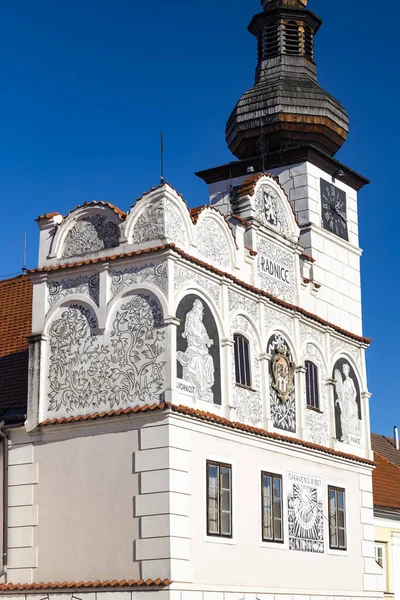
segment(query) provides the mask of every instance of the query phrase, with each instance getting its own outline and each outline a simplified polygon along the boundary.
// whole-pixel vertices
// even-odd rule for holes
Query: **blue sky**
[[[253,14],[261,9],[258,0],[204,0],[195,3],[184,0],[60,0],[8,0],[1,5],[0,22],[0,199],[4,214],[0,224],[0,276],[18,272],[23,262],[23,231],[28,231],[28,266],[35,267],[38,233],[34,220],[40,213],[56,211],[63,213],[85,201],[105,199],[126,210],[141,193],[159,182],[159,132],[163,129],[166,141],[166,179],[179,190],[191,206],[207,202],[206,186],[193,172],[232,160],[224,139],[225,122],[240,95],[252,86],[256,61],[256,43],[246,28]],[[309,7],[325,21],[316,38],[316,56],[320,84],[342,102],[350,116],[350,136],[336,158],[373,181],[359,196],[360,241],[363,249],[362,272],[365,335],[375,340],[367,356],[373,430],[390,435],[393,424],[400,425],[399,396],[394,376],[398,372],[400,327],[397,308],[400,285],[398,279],[400,198],[398,177],[400,126],[398,116],[398,27],[400,6],[397,0],[388,0],[379,11],[374,0],[310,0]]]

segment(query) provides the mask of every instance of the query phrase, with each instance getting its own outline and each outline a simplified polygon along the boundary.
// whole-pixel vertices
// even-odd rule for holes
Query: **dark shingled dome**
[[[314,36],[321,23],[318,17],[305,8],[308,0],[261,0],[264,10],[252,19],[248,29],[258,38],[258,61],[255,86],[241,97],[229,118],[226,128],[226,140],[231,152],[240,159],[256,156],[260,152],[261,135],[265,150],[272,151],[299,145],[303,143],[311,144],[332,157],[346,140],[349,126],[347,113],[338,101],[320,87],[317,80],[316,67],[313,60]]]

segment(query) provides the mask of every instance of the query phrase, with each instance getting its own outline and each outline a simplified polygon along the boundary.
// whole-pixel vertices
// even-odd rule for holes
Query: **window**
[[[262,492],[262,541],[283,543],[283,527],[282,494],[282,477],[278,475],[262,472],[261,476]]]
[[[330,543],[330,549],[347,550],[346,529],[345,498],[345,491],[344,489],[328,486],[329,506],[329,521]]]
[[[232,537],[232,470],[230,465],[207,461],[207,534],[211,536],[228,537]]]
[[[384,577],[385,583],[385,591],[387,591],[387,583],[386,560],[386,543],[382,543],[376,542],[375,545],[375,559],[376,561],[382,569],[383,570],[382,572]]]
[[[284,31],[284,42],[285,54],[292,55],[300,55],[300,32],[298,24],[294,21],[290,21],[285,24]]]
[[[313,363],[309,361],[305,361],[306,375],[306,394],[307,406],[315,409],[319,410],[320,407],[319,402],[319,396],[318,373],[318,367]]]
[[[240,335],[234,335],[234,346],[235,368],[235,377],[236,383],[247,387],[251,387],[250,360],[249,347],[249,343],[247,339]]]

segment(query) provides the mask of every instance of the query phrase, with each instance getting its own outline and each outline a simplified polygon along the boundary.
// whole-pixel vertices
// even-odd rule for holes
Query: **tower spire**
[[[321,88],[317,80],[316,65],[314,61],[314,37],[322,22],[314,13],[307,9],[307,0],[261,0],[263,12],[256,14],[251,21],[248,30],[258,39],[258,62],[254,87],[243,95],[232,112],[226,127],[226,138],[229,149],[240,159],[256,156],[261,125],[268,142],[269,151],[279,150],[283,147],[306,145],[314,145],[332,157],[346,140],[348,132],[348,116],[341,104]]]

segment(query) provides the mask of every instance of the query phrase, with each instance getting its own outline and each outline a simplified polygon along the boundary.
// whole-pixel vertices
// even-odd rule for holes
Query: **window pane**
[[[230,535],[231,533],[230,517],[230,513],[228,512],[222,512],[222,534],[226,535]]]
[[[222,478],[221,484],[222,488],[226,489],[230,489],[230,469],[229,469],[225,467],[221,467],[221,476],[222,474],[221,480]]]
[[[339,548],[345,548],[346,544],[345,536],[345,532],[344,528],[339,527],[339,531],[338,529],[339,535]]]
[[[278,541],[282,540],[282,523],[280,519],[275,519],[274,522],[274,528],[275,540],[279,540]]]
[[[223,490],[222,493],[222,510],[225,511],[230,511],[230,494],[229,490]]]

